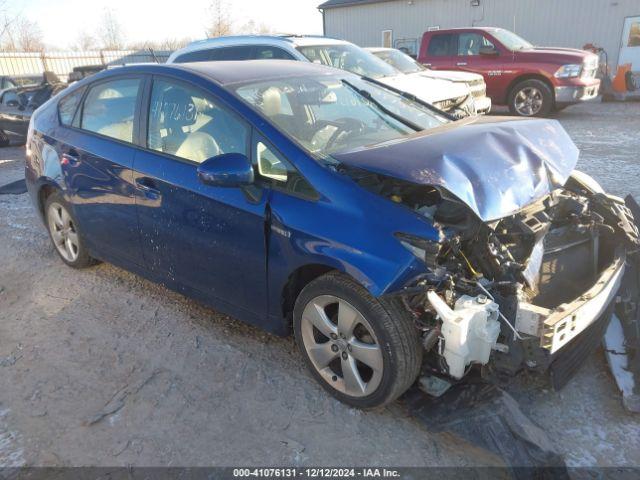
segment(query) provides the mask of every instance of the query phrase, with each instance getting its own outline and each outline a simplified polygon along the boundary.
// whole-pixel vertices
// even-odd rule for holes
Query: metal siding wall
[[[481,7],[470,7],[470,0],[396,0],[387,2],[329,9],[325,10],[326,36],[345,39],[362,46],[381,46],[382,30],[392,29],[394,38],[419,38],[428,27],[437,25],[441,28],[464,27],[473,25],[502,27],[516,32],[534,44],[545,46],[581,47],[587,43],[594,43],[606,49],[611,67],[617,65],[624,18],[630,16],[640,16],[640,0],[480,0]]]

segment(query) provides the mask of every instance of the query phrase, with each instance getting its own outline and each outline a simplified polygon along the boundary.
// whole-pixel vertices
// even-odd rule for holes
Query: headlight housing
[[[429,267],[434,269],[437,265],[437,257],[440,251],[441,245],[440,243],[435,242],[409,234],[401,233],[396,233],[395,235],[402,245],[416,257],[425,263]]]
[[[557,78],[572,78],[579,77],[583,68],[582,64],[569,64],[561,66],[554,75]]]

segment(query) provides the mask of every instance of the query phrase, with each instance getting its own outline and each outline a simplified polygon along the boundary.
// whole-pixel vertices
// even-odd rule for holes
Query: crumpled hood
[[[418,184],[429,185],[447,191],[469,206],[481,220],[486,222],[509,216],[549,194],[553,189],[563,186],[577,163],[579,150],[557,120],[500,118],[483,116],[467,119],[404,138],[332,155],[337,160],[343,164]]]
[[[444,79],[429,78],[418,74],[402,74],[393,76],[378,78],[377,81],[385,84],[402,91],[410,93],[414,95],[423,101],[431,103],[468,96],[471,93],[466,84],[459,83]]]

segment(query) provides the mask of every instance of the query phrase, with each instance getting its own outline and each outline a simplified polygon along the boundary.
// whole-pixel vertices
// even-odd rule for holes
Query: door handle
[[[135,180],[136,185],[148,198],[155,199],[159,198],[161,195],[160,190],[157,189],[155,181],[153,179],[146,177],[140,177]]]
[[[69,152],[67,153],[63,153],[62,156],[60,164],[65,165],[73,166],[78,164],[80,160],[79,161],[79,156],[74,152]]]
[[[460,66],[466,66],[467,64],[467,62],[459,62],[455,65]]]

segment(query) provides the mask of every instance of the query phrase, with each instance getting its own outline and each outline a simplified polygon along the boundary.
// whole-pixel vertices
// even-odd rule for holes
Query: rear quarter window
[[[85,90],[85,87],[78,89],[62,98],[58,103],[58,111],[60,123],[67,126],[72,125],[74,117],[83,94]]]

